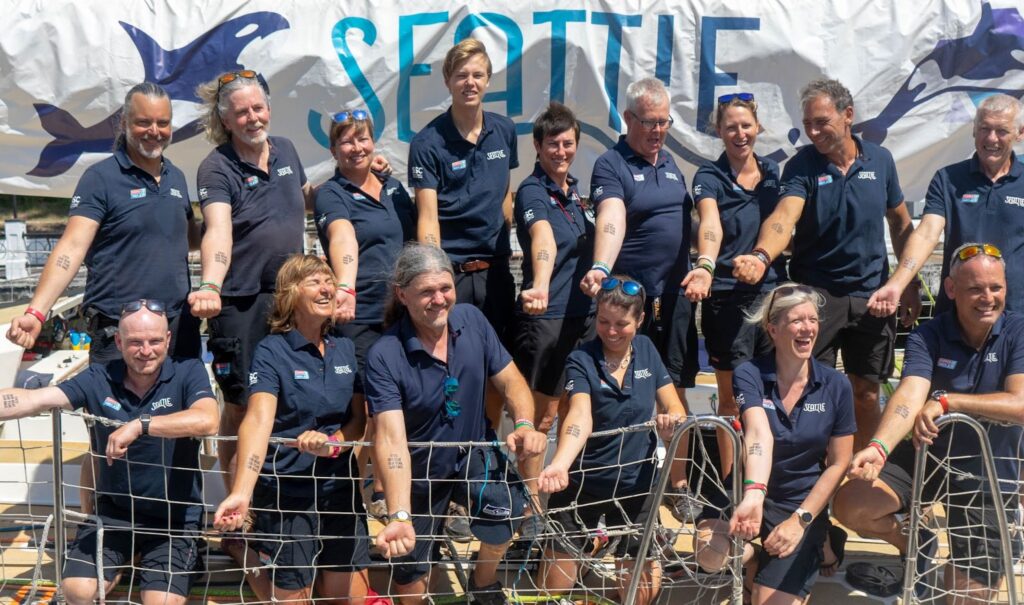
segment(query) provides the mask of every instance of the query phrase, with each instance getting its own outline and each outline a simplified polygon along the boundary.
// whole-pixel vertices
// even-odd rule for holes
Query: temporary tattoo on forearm
[[[540,250],[536,255],[536,261],[550,261],[550,255],[547,250]]]
[[[616,234],[616,226],[610,223],[606,223],[603,227],[603,232],[612,235]]]
[[[65,254],[61,254],[56,260],[56,266],[64,270],[70,270],[70,257]]]
[[[426,243],[434,245],[438,245],[438,237],[433,234],[429,234],[425,236]]]
[[[909,408],[905,405],[899,405],[895,407],[895,413],[903,418],[908,418],[909,414]]]
[[[759,443],[756,442],[751,444],[748,448],[748,455],[753,456],[759,456],[763,455],[763,446]]]
[[[248,458],[247,465],[247,469],[258,472],[261,468],[261,461],[258,455],[253,454]]]
[[[218,264],[228,265],[228,257],[226,253],[221,251],[215,252],[214,258],[215,262],[220,263]]]
[[[390,454],[387,460],[387,465],[389,469],[400,469],[404,468],[402,458],[397,454]]]
[[[713,242],[717,242],[717,238],[714,232],[708,231],[707,230],[704,234],[704,240],[706,241]]]
[[[771,230],[778,234],[782,234],[784,231],[783,226],[779,223],[774,223],[769,226]]]
[[[2,396],[2,404],[4,409],[9,409],[15,407],[18,403],[18,399],[16,395],[12,394],[6,394]]]
[[[566,430],[566,434],[570,436],[577,437],[581,436],[581,430],[579,426],[575,424],[567,426]]]
[[[917,269],[918,265],[917,261],[911,258],[906,258],[901,262],[901,266],[911,271],[915,271]]]
[[[343,256],[342,260],[343,264],[351,264],[356,259],[351,255],[347,254]]]

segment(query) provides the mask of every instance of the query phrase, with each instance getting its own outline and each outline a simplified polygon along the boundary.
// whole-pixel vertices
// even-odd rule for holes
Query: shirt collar
[[[620,153],[625,161],[632,163],[637,163],[642,162],[649,165],[646,159],[642,157],[633,150],[626,141],[626,135],[622,134],[619,138],[614,148]],[[659,167],[666,161],[667,153],[663,147],[659,151],[655,167]]]
[[[127,372],[127,365],[123,359],[113,360],[106,365],[106,372],[109,380],[123,388]],[[175,376],[175,366],[169,354],[165,359],[161,366],[159,376],[155,384],[165,383],[170,381]]]
[[[1024,175],[1024,165],[1018,159],[1015,152],[1011,152],[1011,163],[1008,175],[1016,179]],[[988,178],[981,165],[977,152],[975,150],[970,159],[969,168],[971,172],[980,174],[987,182]]]
[[[550,192],[564,195],[561,189],[549,176],[541,166],[539,162],[535,162],[535,166],[532,175],[539,180],[542,185]],[[578,179],[570,174],[567,176],[567,182],[570,188],[574,187],[578,183]]]
[[[316,345],[307,340],[296,328],[283,333],[284,338],[293,351],[298,351],[311,346],[313,349],[317,349]],[[326,352],[327,347],[333,346],[333,342],[328,333],[323,336]]]
[[[777,383],[777,369],[775,355],[773,353],[760,358],[754,362],[760,371],[761,377],[763,382]],[[810,360],[811,366],[809,383],[817,388],[823,385],[824,380],[823,377],[826,366],[813,357]]]
[[[471,145],[459,131],[455,124],[451,106],[443,113],[444,119],[441,124],[444,138],[451,141],[463,141]],[[488,112],[483,112],[481,131],[477,140],[478,145],[487,133],[488,135],[493,129],[493,125],[488,118]]]
[[[956,313],[955,302],[954,307],[950,310],[940,314],[942,331],[945,337],[950,340],[960,342],[969,347],[970,346],[965,339]],[[1005,309],[995,323],[989,333],[988,340],[995,338],[1000,334],[1006,317]]]
[[[114,151],[113,156],[116,160],[121,168],[126,171],[134,169],[142,172],[151,177],[148,172],[139,167],[133,162],[128,154],[127,149],[124,145],[118,145]],[[167,157],[161,155],[161,176],[167,173],[168,169],[173,165]]]
[[[418,337],[414,326],[408,312],[403,314],[399,324],[399,338],[406,352],[411,353],[415,351],[421,351],[429,355]],[[458,305],[453,305],[449,311],[448,322],[448,334],[449,342],[453,341],[460,336],[462,331],[465,326],[465,319],[460,316],[456,317],[454,313]]]

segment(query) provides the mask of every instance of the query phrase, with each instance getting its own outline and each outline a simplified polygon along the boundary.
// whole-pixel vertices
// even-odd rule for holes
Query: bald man
[[[92,451],[106,457],[99,466],[97,512],[104,526],[103,546],[105,593],[113,588],[115,575],[138,554],[143,605],[185,605],[192,581],[196,576],[197,546],[202,510],[199,458],[199,437],[215,434],[219,425],[218,408],[205,369],[199,360],[172,361],[168,356],[171,334],[168,328],[167,309],[161,301],[144,299],[123,303],[114,342],[122,357],[107,364],[92,364],[86,371],[59,385],[38,390],[0,389],[0,420],[22,418],[53,409],[78,410],[113,421],[118,424],[93,423],[90,434]],[[82,526],[74,543],[68,548],[61,589],[71,605],[92,603],[98,596],[96,564],[96,526]]]

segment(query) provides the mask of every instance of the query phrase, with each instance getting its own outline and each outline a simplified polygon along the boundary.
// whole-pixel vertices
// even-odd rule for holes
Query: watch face
[[[802,512],[799,519],[805,523],[810,523],[813,519],[813,515],[809,512]]]
[[[396,512],[392,516],[393,520],[399,521],[403,521],[403,522],[412,520],[410,515],[407,511],[401,510]]]

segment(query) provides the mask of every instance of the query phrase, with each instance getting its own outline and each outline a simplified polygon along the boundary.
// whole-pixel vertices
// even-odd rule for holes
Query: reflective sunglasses
[[[736,99],[747,102],[753,101],[754,97],[753,93],[745,92],[740,92],[738,93],[734,93],[718,96],[718,104],[726,104]]]
[[[784,297],[789,296],[798,292],[810,295],[814,295],[814,290],[808,286],[798,285],[796,286],[782,286],[773,290],[770,297],[766,315],[770,317],[776,300],[779,296]]]
[[[610,291],[620,287],[624,294],[631,296],[637,296],[642,291],[643,286],[637,282],[633,281],[624,281],[614,277],[609,277],[602,280],[601,285],[602,290]]]
[[[459,383],[457,378],[449,375],[445,379],[443,386],[445,408],[444,412],[446,420],[451,420],[459,416],[461,412],[461,406],[454,398],[455,393],[458,391]]]
[[[958,248],[954,251],[954,255],[961,261],[966,261],[976,256],[984,254],[998,259],[1002,259],[1002,253],[996,246],[989,244],[967,244]]]
[[[153,299],[138,299],[140,300],[131,301],[123,304],[121,311],[121,317],[132,314],[139,311],[144,307],[154,313],[161,315],[166,315],[166,308],[163,302]]]
[[[252,70],[241,70],[239,71],[233,71],[222,74],[218,79],[218,92],[226,85],[233,81],[240,78],[249,79],[256,79],[258,76],[257,72]]]
[[[333,122],[338,123],[345,122],[350,118],[355,121],[364,121],[370,118],[368,112],[362,109],[357,109],[355,110],[346,110],[335,113],[331,116]]]

